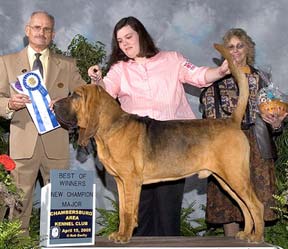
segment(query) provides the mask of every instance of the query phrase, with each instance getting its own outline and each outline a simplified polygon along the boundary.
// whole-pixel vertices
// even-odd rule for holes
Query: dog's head
[[[96,132],[98,120],[97,109],[97,101],[99,98],[99,86],[93,85],[82,85],[84,86],[77,87],[71,95],[65,98],[61,99],[54,104],[54,111],[57,119],[61,126],[66,129],[70,129],[74,128],[78,126],[80,130],[79,131],[78,144],[84,146],[88,145],[89,138],[94,136]]]

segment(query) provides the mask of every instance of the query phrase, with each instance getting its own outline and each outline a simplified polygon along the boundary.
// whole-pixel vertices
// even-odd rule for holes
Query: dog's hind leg
[[[244,230],[245,231],[241,232],[241,236],[238,236],[238,234],[235,236],[243,240],[248,240],[252,233],[253,227],[253,220],[249,210],[245,203],[244,203],[242,199],[239,198],[238,194],[239,190],[237,193],[238,186],[236,190],[233,185],[233,187],[232,187],[229,182],[226,183],[223,179],[215,174],[213,174],[213,175],[219,183],[224,190],[236,201],[240,208],[243,214],[245,223]],[[245,191],[244,189],[245,187],[240,191]],[[233,189],[232,191],[231,186]]]
[[[255,193],[255,192],[250,184],[250,190],[249,188],[248,196],[250,197],[246,203],[249,209],[254,221],[254,233],[249,239],[249,241],[254,242],[262,242],[264,239],[264,235],[263,237],[264,231],[264,205],[260,202]]]
[[[229,182],[225,183],[222,179],[214,175],[221,185],[224,190],[228,192],[229,195],[237,202],[241,209],[243,214],[245,223],[244,230],[237,233],[236,238],[249,241],[250,242],[254,242],[258,243],[263,241],[264,225],[263,215],[264,211],[263,205],[258,199],[250,183],[241,185],[234,184],[234,181]],[[252,232],[254,224],[254,235]]]
[[[234,186],[231,186],[236,189],[234,189],[236,193],[240,198],[240,199],[244,201],[246,206],[247,206],[252,218],[254,226],[254,233],[247,233],[248,231],[244,229],[244,231],[240,232],[235,236],[238,238],[243,239],[247,239],[249,243],[250,242],[253,242],[258,243],[263,241],[264,240],[263,236],[264,232],[264,207],[257,197],[253,188],[251,184],[247,185],[249,186],[245,186],[245,191],[242,191],[240,185],[238,189]],[[246,217],[245,219],[245,228],[246,226]]]

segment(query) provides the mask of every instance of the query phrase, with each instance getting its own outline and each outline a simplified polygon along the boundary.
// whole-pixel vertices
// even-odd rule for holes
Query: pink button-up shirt
[[[148,116],[157,120],[190,119],[194,119],[195,116],[190,107],[184,91],[183,83],[188,83],[198,87],[203,87],[212,84],[205,81],[205,74],[208,68],[206,67],[198,67],[189,62],[180,54],[176,52],[167,52],[162,51],[153,57],[146,60],[144,64],[136,63],[133,59],[126,62],[121,61],[111,67],[107,75],[103,79],[105,84],[106,90],[114,98],[118,97],[121,104],[122,109],[127,112],[141,116]]]

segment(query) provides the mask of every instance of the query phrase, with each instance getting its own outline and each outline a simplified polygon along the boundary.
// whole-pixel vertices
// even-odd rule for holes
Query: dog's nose
[[[59,109],[59,104],[57,100],[53,105],[53,109],[54,111],[58,109]]]

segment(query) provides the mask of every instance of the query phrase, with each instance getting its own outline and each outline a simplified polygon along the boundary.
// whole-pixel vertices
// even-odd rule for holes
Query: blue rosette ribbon
[[[45,105],[46,109],[51,121],[53,128],[55,128],[59,126],[59,124],[55,116],[51,110],[50,111],[49,104],[47,98],[48,92],[41,82],[41,79],[38,74],[37,74],[33,72],[30,72],[23,76],[23,86],[28,90],[31,101],[36,117],[39,128],[40,133],[42,133],[46,131],[46,129],[40,113],[38,107],[35,102],[34,99],[33,92],[38,90],[42,97],[42,99]]]

